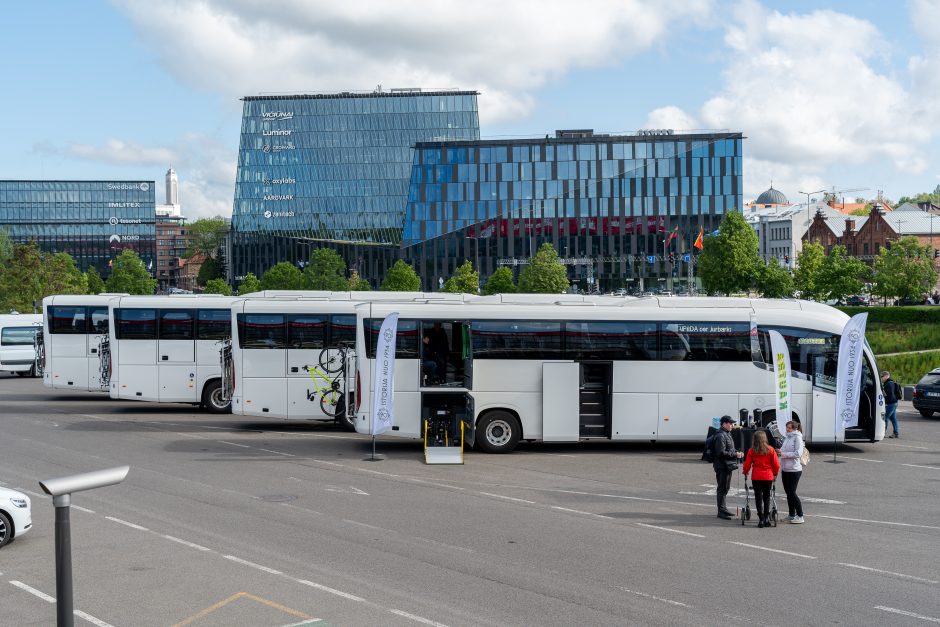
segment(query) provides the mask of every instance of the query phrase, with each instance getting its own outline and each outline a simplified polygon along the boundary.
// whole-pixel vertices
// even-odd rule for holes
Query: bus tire
[[[507,411],[499,410],[487,413],[479,420],[476,430],[476,445],[486,453],[509,453],[515,448],[521,437],[521,426],[517,418]]]
[[[207,383],[204,389],[202,403],[203,408],[210,413],[217,414],[231,413],[231,400],[226,401],[222,395],[222,382],[218,378]]]

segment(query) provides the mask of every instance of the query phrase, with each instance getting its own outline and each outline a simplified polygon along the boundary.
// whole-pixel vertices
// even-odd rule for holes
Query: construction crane
[[[843,208],[845,204],[844,194],[849,193],[865,191],[870,191],[870,188],[852,188],[836,190],[834,185],[832,189],[833,190],[824,192],[823,199],[831,199],[834,201],[841,197],[842,201]]]

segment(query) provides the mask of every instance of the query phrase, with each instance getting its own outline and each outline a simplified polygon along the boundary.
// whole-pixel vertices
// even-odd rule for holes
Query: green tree
[[[940,205],[940,184],[938,184],[932,192],[925,192],[919,193],[912,197],[908,196],[902,196],[898,201],[898,206],[907,202],[915,204],[925,202],[929,202]]]
[[[189,258],[198,253],[202,253],[208,257],[215,258],[225,238],[229,226],[224,219],[219,216],[212,218],[199,219],[185,226],[190,240],[190,244],[184,257]]]
[[[820,275],[825,258],[824,248],[819,244],[815,243],[806,243],[797,257],[796,262],[797,266],[794,276],[795,289],[800,292],[800,298],[811,300],[819,300],[824,294],[820,281]]]
[[[416,292],[420,290],[421,286],[421,281],[411,265],[407,264],[404,260],[398,259],[389,271],[380,286],[380,291],[401,291]]]
[[[349,280],[345,277],[346,265],[342,258],[334,250],[327,248],[318,248],[311,253],[310,259],[303,271],[304,289],[311,290],[344,291],[349,290]]]
[[[210,280],[220,278],[220,270],[218,262],[213,258],[207,256],[201,265],[197,277],[197,283],[201,285],[206,285]]]
[[[822,263],[818,277],[818,284],[824,298],[842,300],[851,295],[860,293],[864,286],[864,280],[868,271],[867,267],[860,259],[848,255],[846,247],[841,244],[833,247]]]
[[[43,256],[42,267],[42,288],[43,296],[59,294],[86,294],[88,290],[88,284],[87,277],[79,271],[72,257],[67,253],[62,252]]]
[[[263,290],[303,290],[303,275],[299,269],[289,262],[284,261],[277,264],[265,272],[261,279],[261,285]]]
[[[918,299],[926,292],[932,291],[937,280],[937,272],[933,265],[931,246],[922,246],[916,237],[908,236],[893,244],[890,248],[882,247],[874,265],[872,293],[879,296]]]
[[[787,298],[793,296],[794,286],[793,278],[788,268],[781,266],[776,258],[772,258],[768,263],[760,265],[756,278],[756,289],[764,298]]]
[[[105,291],[105,283],[96,269],[92,266],[85,272],[88,288],[86,293],[94,295],[99,294]]]
[[[29,312],[33,310],[34,304],[43,297],[42,289],[43,285],[42,256],[35,242],[27,244],[13,244],[10,248],[9,256],[6,262],[0,268],[0,312],[5,313],[10,310]]]
[[[126,249],[113,261],[111,274],[105,283],[108,292],[125,293],[136,295],[152,295],[157,288],[157,281],[151,277],[143,262],[136,252]]]
[[[218,294],[226,296],[231,296],[232,292],[231,288],[227,282],[219,278],[214,279],[210,279],[206,284],[202,293],[209,294]]]
[[[487,295],[507,293],[516,293],[518,289],[514,282],[511,269],[507,266],[501,266],[488,278],[483,289],[483,294]]]
[[[518,291],[522,293],[543,293],[556,294],[565,292],[569,286],[566,269],[559,259],[556,251],[550,243],[544,243],[538,250],[534,256],[530,258],[529,263],[520,273],[518,287]]]
[[[357,270],[353,270],[348,280],[348,291],[371,291],[372,287],[368,280],[361,278]]]
[[[758,238],[753,228],[747,223],[742,214],[735,210],[725,214],[720,226],[718,235],[714,237],[704,238],[702,251],[698,258],[699,272],[704,287],[707,292],[717,292],[728,294],[749,290],[755,279],[761,260],[758,254]]]
[[[249,272],[238,286],[238,295],[243,295],[255,292],[262,291],[262,286],[261,282],[253,273]]]
[[[441,292],[477,294],[479,289],[479,274],[474,270],[470,261],[468,260],[456,270],[454,274],[447,280],[441,289]]]

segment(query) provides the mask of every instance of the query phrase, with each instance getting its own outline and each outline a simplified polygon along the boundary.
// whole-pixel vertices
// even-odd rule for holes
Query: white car
[[[18,491],[0,487],[0,547],[4,546],[30,529],[32,525],[31,518],[31,503],[28,496]]]

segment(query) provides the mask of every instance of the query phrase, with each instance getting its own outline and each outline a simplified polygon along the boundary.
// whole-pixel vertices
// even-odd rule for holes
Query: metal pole
[[[74,623],[73,604],[73,592],[70,535],[70,493],[54,497],[53,502],[55,509],[55,542],[56,564],[56,599],[57,627],[73,627]]]

